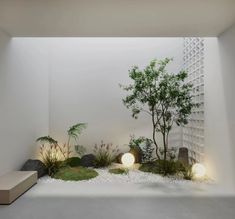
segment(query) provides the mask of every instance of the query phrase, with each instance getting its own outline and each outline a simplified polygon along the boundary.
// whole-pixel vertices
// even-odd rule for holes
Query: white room
[[[235,30],[235,1],[210,1],[204,3],[193,1],[188,4],[183,0],[170,4],[159,1],[136,2],[135,8],[130,1],[117,3],[103,0],[96,3],[80,1],[48,1],[42,2],[12,1],[0,1],[0,140],[0,219],[26,218],[64,218],[78,216],[82,218],[110,218],[132,218],[152,217],[157,215],[161,218],[234,218],[235,190],[235,164],[234,155],[235,139],[233,135],[235,102],[233,97],[235,76],[234,72]],[[166,20],[163,10],[170,15]],[[193,15],[186,22],[185,18],[189,14]],[[202,16],[196,14],[199,10]],[[158,22],[164,18],[164,23]]]

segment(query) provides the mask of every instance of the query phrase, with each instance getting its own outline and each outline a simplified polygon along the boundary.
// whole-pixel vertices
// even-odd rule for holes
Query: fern
[[[71,138],[75,138],[73,139],[77,140],[78,136],[81,134],[82,130],[86,128],[87,126],[87,124],[85,123],[79,123],[75,125],[72,126],[72,128],[71,126],[67,132],[69,137]]]
[[[36,141],[36,142],[45,143],[52,144],[56,145],[58,142],[51,137],[49,136],[41,136],[43,137],[39,137]]]

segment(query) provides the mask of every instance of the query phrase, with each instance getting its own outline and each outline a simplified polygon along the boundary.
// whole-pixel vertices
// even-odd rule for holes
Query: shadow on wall
[[[7,34],[0,30],[0,122],[0,137],[1,141],[0,148],[1,152],[0,155],[0,175],[5,173],[6,172],[11,169],[11,166],[7,167],[9,169],[6,169],[6,162],[10,157],[10,148],[5,146],[8,140],[6,136],[6,125],[5,110],[5,106],[7,101],[6,97],[7,93],[7,71],[8,67],[7,64],[8,60],[10,43],[11,39]]]
[[[12,38],[1,32],[0,39],[0,122],[1,155],[0,160],[0,175],[1,175],[9,171],[19,169],[25,161],[32,155],[35,150],[34,143],[35,139],[43,133],[48,132],[48,88],[47,83],[48,75],[46,62],[47,60],[46,52],[42,50],[40,41],[36,39]]]
[[[235,107],[233,85],[235,75],[232,69],[235,69],[234,56],[235,35],[234,26],[216,38],[206,38],[205,59],[205,157],[205,161],[209,175],[217,180],[224,190],[235,190],[235,176],[234,171],[235,165],[234,156],[235,152],[234,149],[235,141],[233,131],[234,133],[234,111]]]
[[[235,136],[234,132],[235,128],[235,99],[234,95],[235,91],[234,87],[235,79],[235,61],[234,63],[235,55],[235,24],[231,27],[221,35],[219,37],[219,52],[221,61],[222,77],[223,88],[224,95],[225,113],[226,117],[227,115],[228,136],[230,144],[230,147],[232,159],[232,173],[234,172],[235,164]],[[234,186],[235,188],[235,175],[233,179]],[[223,171],[227,171],[229,170],[225,170]]]

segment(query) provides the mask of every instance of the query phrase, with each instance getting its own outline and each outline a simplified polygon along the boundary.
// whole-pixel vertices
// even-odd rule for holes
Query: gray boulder
[[[188,148],[184,147],[181,147],[180,149],[179,147],[178,160],[184,164],[184,165],[188,165],[189,163]]]
[[[31,159],[27,160],[23,166],[22,165],[21,171],[37,171],[38,173],[38,178],[39,178],[47,174],[48,172],[46,167],[43,163],[43,162],[39,160],[34,160]]]
[[[80,165],[84,167],[94,167],[95,165],[95,155],[91,154],[87,154],[83,156],[82,156]]]

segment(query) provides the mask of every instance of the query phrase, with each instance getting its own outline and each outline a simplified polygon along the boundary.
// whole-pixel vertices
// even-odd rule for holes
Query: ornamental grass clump
[[[95,144],[94,148],[95,162],[95,166],[99,168],[100,167],[106,167],[110,165],[115,159],[119,151],[118,146],[116,146],[114,147],[111,143],[109,144],[105,144],[102,140],[100,145]]]
[[[48,175],[52,176],[60,167],[62,164],[62,162],[61,161],[65,159],[66,155],[65,157],[66,152],[64,151],[64,147],[59,146],[56,140],[55,140],[49,136],[45,136],[37,139],[37,142],[40,142],[41,144],[39,151],[41,160],[45,165],[48,171]]]
[[[66,162],[62,162],[66,160],[71,157],[72,151],[72,145],[77,144],[77,141],[79,136],[84,128],[86,128],[86,124],[84,123],[79,123],[75,125],[74,125],[68,129],[67,134],[68,134],[68,138],[67,143],[62,144],[62,145],[58,144],[58,142],[50,136],[44,136],[40,137],[35,141],[40,143],[40,157],[42,162],[44,163],[48,170],[48,175],[52,176],[53,175],[58,171],[58,169],[66,165]]]

